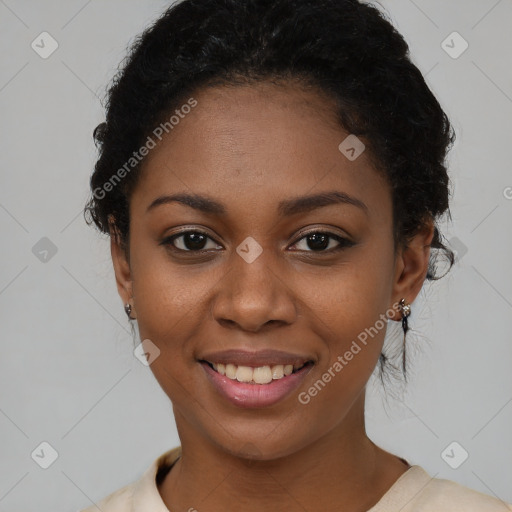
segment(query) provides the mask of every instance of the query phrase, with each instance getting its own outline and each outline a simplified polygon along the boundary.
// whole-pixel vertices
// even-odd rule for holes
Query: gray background
[[[0,360],[0,511],[69,511],[84,507],[138,477],[160,453],[178,444],[170,403],[148,369],[134,357],[130,331],[114,282],[108,242],[85,224],[80,211],[88,196],[88,180],[96,157],[91,131],[104,118],[100,100],[128,43],[169,4],[163,1],[79,0],[30,1],[0,0],[1,69],[0,74],[1,143],[0,220],[2,243],[0,282],[1,355]],[[450,172],[454,183],[453,222],[445,226],[445,234],[459,254],[459,261],[450,274],[437,283],[426,286],[413,305],[414,365],[408,387],[387,405],[377,382],[368,387],[368,434],[379,445],[423,467],[433,476],[450,479],[512,503],[512,375],[510,370],[512,315],[512,174],[510,168],[512,70],[510,63],[512,4],[510,0],[451,1],[397,0],[385,4],[387,12],[409,43],[415,61],[452,121],[459,137],[450,157]],[[60,46],[48,59],[42,59],[30,46],[43,30],[49,32]],[[447,54],[440,43],[456,30],[470,45],[456,60]],[[30,455],[45,440],[59,453],[49,469],[42,469]],[[448,465],[445,449],[454,441],[460,444],[447,450],[451,464],[460,462],[464,448],[470,456],[456,470]],[[39,463],[51,452],[44,448]],[[449,44],[459,51],[460,40]]]

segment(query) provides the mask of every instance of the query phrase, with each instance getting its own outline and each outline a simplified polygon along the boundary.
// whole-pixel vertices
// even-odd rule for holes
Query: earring
[[[133,320],[135,319],[131,317],[132,307],[130,303],[126,303],[128,304],[125,304],[124,308],[129,320]]]
[[[399,303],[399,309],[402,315],[402,326],[404,334],[403,343],[403,357],[402,366],[404,374],[406,370],[406,334],[409,329],[407,317],[411,314],[411,305],[403,297]]]

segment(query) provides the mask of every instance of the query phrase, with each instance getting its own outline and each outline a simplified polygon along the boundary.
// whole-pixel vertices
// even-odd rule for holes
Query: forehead
[[[260,83],[255,85],[223,86],[203,89],[192,96],[198,104],[186,114],[182,114],[169,133],[165,134],[145,159],[142,177],[132,198],[136,209],[145,207],[160,194],[182,192],[213,195],[226,205],[242,202],[246,205],[253,203],[270,208],[282,198],[336,189],[358,197],[370,204],[377,202],[383,207],[389,206],[390,192],[384,178],[374,170],[365,151],[353,161],[340,151],[339,146],[350,134],[342,129],[337,122],[334,102],[324,94],[292,85],[277,85],[270,83]]]

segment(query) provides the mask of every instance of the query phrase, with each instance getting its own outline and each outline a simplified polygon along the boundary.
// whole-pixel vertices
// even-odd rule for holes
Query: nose
[[[256,260],[248,263],[235,252],[230,262],[231,268],[221,283],[218,292],[215,297],[212,310],[215,320],[225,327],[236,328],[251,332],[258,332],[271,326],[290,325],[295,321],[297,314],[291,283],[287,283],[285,275],[273,265],[268,253],[264,251]]]

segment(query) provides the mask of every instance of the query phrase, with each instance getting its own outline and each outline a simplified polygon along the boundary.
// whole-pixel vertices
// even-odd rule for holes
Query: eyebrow
[[[278,205],[278,213],[281,217],[294,215],[310,211],[319,208],[335,204],[345,204],[352,205],[359,208],[368,214],[368,207],[364,202],[344,192],[336,191],[330,191],[317,194],[301,196],[291,199],[281,201]],[[224,205],[208,197],[195,194],[180,193],[180,194],[167,195],[159,197],[152,202],[148,207],[146,213],[161,205],[176,202],[180,203],[205,213],[216,215],[225,215],[227,210]]]

